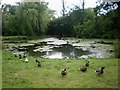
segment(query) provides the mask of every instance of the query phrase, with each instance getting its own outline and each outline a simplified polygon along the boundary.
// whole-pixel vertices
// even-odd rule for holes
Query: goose
[[[67,74],[67,72],[65,68],[61,73],[62,76],[66,76]]]
[[[81,66],[80,71],[85,72],[87,69],[87,67],[82,67]]]
[[[28,59],[26,57],[25,62],[28,63]]]
[[[85,66],[88,67],[89,66],[89,62],[88,60],[86,64],[85,62]]]
[[[95,71],[97,75],[100,75],[104,73],[104,71],[102,71],[106,68],[105,67],[101,67],[101,70],[97,70]]]

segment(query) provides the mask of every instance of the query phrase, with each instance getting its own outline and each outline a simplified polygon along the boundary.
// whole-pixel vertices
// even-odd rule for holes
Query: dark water
[[[62,45],[58,47],[54,47],[53,46],[52,51],[47,51],[39,52],[41,51],[36,52],[32,51],[37,48],[33,46],[25,47],[26,49],[27,47],[27,51],[29,55],[40,57],[47,58],[78,58],[82,56],[83,55],[87,55],[92,54],[88,51],[83,51],[82,49],[78,49],[71,45],[70,45],[64,44],[66,45]]]

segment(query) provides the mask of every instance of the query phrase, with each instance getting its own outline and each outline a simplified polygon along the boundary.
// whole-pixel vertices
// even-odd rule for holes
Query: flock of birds
[[[82,72],[86,72],[87,70],[87,66],[88,68],[90,64],[88,60],[85,64],[85,66],[80,68],[81,73]],[[104,72],[104,68],[106,67],[102,67],[100,68],[102,69],[98,70],[95,71],[98,76],[103,74]],[[65,68],[61,73],[62,76],[66,76],[67,74],[67,69]]]
[[[86,72],[88,67],[90,66],[90,64],[88,60],[87,61],[84,65],[84,67],[80,67],[80,69],[78,69],[82,72]],[[102,69],[98,70],[95,71],[98,76],[103,74],[104,72],[105,67],[101,67],[101,68]],[[25,58],[24,62],[28,63],[28,60],[25,54],[22,56],[23,55],[19,55],[19,59],[22,60],[20,59]],[[62,70],[61,73],[61,74],[63,77],[67,75],[67,73],[68,73],[66,68]],[[35,59],[35,61],[38,67],[41,67],[42,66],[40,61],[38,60],[34,57]],[[17,55],[14,56],[17,57]]]
[[[25,58],[24,62],[28,63],[28,59],[26,58],[26,54],[22,55],[21,54],[17,55],[15,53],[15,57],[19,56],[19,59],[22,60],[22,58]]]
[[[15,53],[15,57],[19,57],[20,61],[21,60],[25,59],[24,60],[25,63],[28,63],[28,59],[26,54],[24,53],[22,56],[21,54],[17,55]],[[42,66],[39,60],[36,59],[35,62],[36,62],[38,67],[41,67]],[[34,58],[35,58],[35,57],[34,56]],[[23,58],[23,59],[22,59],[22,58]]]

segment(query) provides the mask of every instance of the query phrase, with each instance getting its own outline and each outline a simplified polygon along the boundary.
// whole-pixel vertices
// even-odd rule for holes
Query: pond
[[[68,38],[64,38],[61,40],[57,39],[59,38],[52,37],[51,38],[47,38],[38,40],[34,40],[30,41],[27,43],[17,43],[19,44],[13,43],[6,43],[4,44],[8,46],[7,47],[6,49],[10,51],[14,54],[21,54],[19,53],[24,54],[22,53],[27,52],[28,55],[40,57],[47,58],[53,58],[51,59],[59,58],[57,59],[66,58],[64,59],[73,58],[83,58],[94,57],[92,56],[99,58],[104,58],[109,57],[113,55],[113,52],[110,52],[110,50],[113,50],[113,46],[110,44],[105,44],[97,43],[101,40],[97,39],[82,39]]]
[[[49,45],[41,46],[33,47],[35,46],[24,47],[27,48],[26,51],[29,52],[29,55],[40,57],[47,58],[60,58],[58,59],[63,58],[78,58],[82,56],[83,55],[88,55],[92,53],[90,52],[89,51],[76,48],[75,47],[71,45],[65,44],[66,45],[55,46]],[[46,47],[46,51],[45,49]]]

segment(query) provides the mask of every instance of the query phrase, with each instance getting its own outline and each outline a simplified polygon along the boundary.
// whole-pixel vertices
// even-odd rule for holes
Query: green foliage
[[[120,38],[120,20],[119,15],[120,17],[120,7],[119,3],[115,2],[115,3],[100,3],[100,5],[99,5],[92,9],[93,8],[89,8],[82,10],[84,9],[81,9],[77,6],[76,6],[72,9],[69,12],[65,17],[60,17],[56,19],[55,19],[49,23],[48,28],[48,34],[53,35],[58,35],[60,33],[66,36],[73,36],[81,38],[108,38],[112,39],[116,38]],[[118,6],[116,6],[116,3],[117,3]]]
[[[35,36],[36,35],[40,35],[45,33],[47,29],[47,24],[51,19],[52,17],[53,19],[53,14],[54,12],[52,10],[48,9],[47,4],[48,3],[42,2],[38,3],[30,2],[26,2],[24,3],[18,3],[18,5],[3,5],[3,31],[3,35],[26,35],[31,36],[31,35]]]
[[[83,10],[76,6],[76,7],[72,9],[73,10],[69,12],[66,16],[67,17],[62,17],[58,18],[53,21],[50,22],[48,29],[49,29],[48,32],[50,34],[57,34],[61,33],[66,36],[75,36],[80,38],[84,37],[82,38],[86,37],[84,38],[89,38],[93,37],[95,19],[94,21],[94,15],[95,17],[93,10],[94,9],[89,8],[84,10],[84,14],[83,11]]]
[[[94,31],[95,24],[94,26],[95,22],[94,17],[95,16],[93,10],[94,9],[89,8],[85,10],[84,13],[84,18],[83,22],[79,23],[78,24],[74,26],[74,30],[76,34],[77,37],[82,38],[90,38],[94,37],[94,33],[95,29]]]
[[[72,27],[71,23],[72,23],[69,18],[70,17],[65,16],[67,17],[62,17],[55,19],[48,24],[48,32],[46,32],[50,35],[57,35],[62,34],[68,36],[72,36],[73,34],[71,27]],[[71,26],[70,27],[70,25],[71,25]]]
[[[2,8],[3,14],[2,12],[3,19],[2,23],[3,29],[3,35],[17,35],[38,36],[43,34],[52,35],[59,35],[83,38],[105,38],[116,39],[120,38],[120,16],[120,2],[116,2],[108,3],[105,2],[101,3],[100,1],[99,5],[94,8],[81,9],[79,6],[76,6],[69,11],[69,12],[64,15],[66,16],[59,17],[54,19],[53,13],[54,15],[54,10],[50,10],[47,6],[47,3],[43,2],[38,3],[32,2],[26,2],[24,3],[18,3],[18,5],[3,5]]]
[[[96,24],[95,29],[100,32],[98,32],[101,37],[106,38],[118,38],[116,39],[120,38],[120,30],[119,32],[120,27],[118,26],[120,26],[119,19],[120,21],[119,15],[120,17],[120,2],[112,2],[106,3],[108,2],[102,2],[104,3],[100,3],[100,5],[95,8],[94,9],[94,10],[96,14],[95,21],[96,22],[95,26]]]

